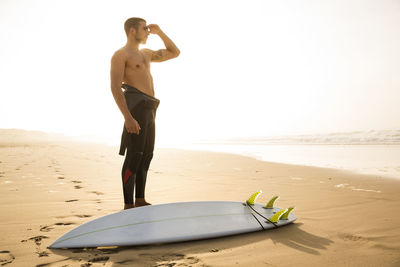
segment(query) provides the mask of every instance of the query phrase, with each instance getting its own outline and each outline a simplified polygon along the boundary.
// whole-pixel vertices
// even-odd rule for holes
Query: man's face
[[[136,33],[135,37],[138,42],[144,44],[146,43],[149,33],[149,31],[145,22],[140,22],[140,23],[136,31]]]

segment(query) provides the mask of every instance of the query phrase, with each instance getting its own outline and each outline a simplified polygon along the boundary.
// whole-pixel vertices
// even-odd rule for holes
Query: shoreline
[[[368,143],[364,144],[356,143],[352,144],[348,143],[343,144],[335,143],[323,143],[319,144],[315,143],[295,143],[291,144],[285,143],[255,144],[251,142],[235,144],[227,140],[218,142],[197,142],[184,145],[182,144],[173,146],[167,145],[156,145],[156,149],[176,149],[192,151],[204,151],[212,153],[223,153],[247,157],[265,162],[312,167],[341,170],[356,174],[371,176],[377,176],[390,179],[400,180],[400,163],[397,159],[397,153],[400,157],[400,143],[394,143],[387,144],[379,143]],[[40,131],[35,131],[15,129],[0,129],[0,147],[9,146],[29,146],[34,144],[41,145],[62,143],[77,144],[91,146],[103,146],[111,148],[119,149],[119,145],[113,145],[98,141],[89,141],[76,137],[68,136],[58,133],[48,133]],[[359,161],[359,157],[363,157],[362,161],[367,159],[362,153],[353,155],[353,159],[347,162],[339,162],[335,159],[345,155],[341,154],[330,155],[322,160],[316,160],[314,155],[309,151],[304,154],[304,150],[309,150],[310,147],[318,147],[324,150],[334,148],[353,148],[353,154],[355,148],[380,148],[385,147],[385,153],[380,156],[388,155],[387,148],[396,150],[390,152],[396,155],[389,157],[391,161],[388,166],[377,165],[369,158],[367,165],[365,162],[361,165],[354,164],[355,158]],[[284,156],[280,149],[270,152],[264,151],[271,147],[274,148],[278,147],[291,150],[296,153],[300,152],[296,148],[303,147],[302,158],[306,158],[310,160],[304,160],[300,157]],[[381,157],[375,155],[378,151],[366,151],[371,158],[372,154],[376,160],[382,161]],[[231,145],[236,149],[220,149]],[[252,147],[244,151],[243,147]],[[370,163],[375,164],[374,167],[370,167]],[[339,166],[339,164],[344,164],[347,166]],[[388,164],[387,157],[384,161]],[[392,160],[396,157],[396,161]]]
[[[313,145],[313,146],[301,144],[293,145],[284,145],[276,144],[259,146],[251,145],[249,146],[216,144],[207,146],[194,146],[187,148],[180,147],[176,149],[198,151],[204,151],[230,154],[248,157],[266,162],[293,165],[341,170],[350,172],[356,174],[375,176],[392,179],[400,180],[400,161],[397,160],[397,153],[400,157],[400,146],[398,145],[344,145]],[[315,155],[324,154],[319,158]],[[343,156],[347,161],[342,159]]]
[[[293,224],[279,229],[207,240],[149,246],[102,249],[51,250],[46,247],[64,233],[85,222],[121,210],[123,205],[122,187],[119,175],[123,159],[116,148],[102,145],[75,143],[53,143],[35,145],[29,142],[23,146],[0,146],[0,208],[3,215],[0,228],[3,238],[0,242],[1,263],[9,262],[17,266],[47,264],[53,266],[90,264],[94,266],[120,266],[136,264],[142,266],[172,265],[177,266],[241,266],[260,264],[276,266],[393,266],[400,263],[400,236],[399,223],[400,184],[399,180],[356,174],[341,170],[258,161],[248,157],[225,153],[168,149],[157,149],[149,171],[146,198],[153,204],[190,201],[243,201],[260,189],[264,190],[256,202],[264,205],[273,194],[281,195],[276,205],[280,207],[296,206],[294,213],[298,218]],[[286,255],[284,262],[281,255]]]

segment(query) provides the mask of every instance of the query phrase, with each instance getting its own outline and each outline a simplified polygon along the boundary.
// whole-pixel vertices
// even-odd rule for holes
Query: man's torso
[[[150,72],[150,67],[151,55],[143,50],[135,51],[128,49],[125,47],[121,49],[125,52],[126,58],[124,73],[123,82],[131,86],[136,88],[146,94],[154,97],[154,92],[153,79]]]

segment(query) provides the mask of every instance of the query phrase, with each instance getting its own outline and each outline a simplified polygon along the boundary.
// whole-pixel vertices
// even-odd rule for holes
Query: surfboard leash
[[[252,206],[246,203],[247,206],[251,208],[251,210],[252,210],[260,216],[266,220],[270,223],[274,225],[275,229],[276,228],[280,227],[275,223],[271,221],[267,218],[254,209]],[[256,220],[261,224],[258,219]],[[253,214],[252,214],[253,216],[255,215]],[[263,228],[265,231],[264,227]]]
[[[262,224],[258,219],[253,213],[253,212],[250,211],[251,216],[252,215],[262,228],[264,231],[265,229]],[[250,205],[244,204],[248,207]]]

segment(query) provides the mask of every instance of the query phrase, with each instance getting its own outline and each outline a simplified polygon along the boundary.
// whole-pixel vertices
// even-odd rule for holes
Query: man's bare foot
[[[146,202],[144,198],[136,198],[135,201],[136,204],[135,207],[139,207],[144,206],[151,205],[151,203]]]
[[[136,207],[135,206],[134,204],[125,204],[124,206],[124,210],[132,208]]]

